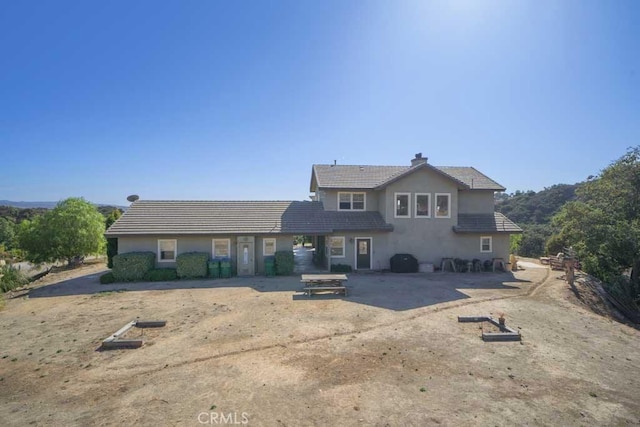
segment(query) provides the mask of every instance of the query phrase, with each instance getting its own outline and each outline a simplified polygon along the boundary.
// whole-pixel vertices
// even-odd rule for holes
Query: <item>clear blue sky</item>
[[[640,1],[325,1],[46,1],[34,2],[3,0],[0,10],[0,199],[36,201],[81,196],[93,202],[126,204],[125,197],[135,192],[145,199],[307,199],[312,163],[408,165],[414,154],[421,151],[435,165],[474,166],[513,191],[543,188],[556,183],[574,183],[596,173],[640,140]]]

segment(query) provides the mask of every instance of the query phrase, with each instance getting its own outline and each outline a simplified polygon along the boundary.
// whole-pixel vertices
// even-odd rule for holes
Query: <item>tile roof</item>
[[[327,228],[331,228],[334,231],[393,231],[393,226],[384,222],[384,218],[377,212],[370,211],[362,212],[323,211],[321,216],[327,223]]]
[[[492,214],[458,214],[458,225],[453,227],[454,231],[458,233],[521,233],[523,230],[501,213],[496,212]]]
[[[347,165],[313,165],[313,171],[316,177],[318,187],[325,188],[372,189],[384,183],[395,176],[404,172],[410,168],[403,166],[369,166]]]
[[[416,170],[427,167],[436,171],[453,180],[465,188],[469,189],[503,191],[504,187],[472,167],[459,167],[435,166],[424,163],[413,167],[407,166],[331,165],[313,165],[313,172],[318,188],[351,189],[378,189]]]
[[[436,168],[448,175],[453,177],[457,180],[462,182],[471,189],[503,191],[507,189],[490,178],[483,174],[473,167],[462,167],[440,166],[436,166]]]
[[[325,212],[322,203],[306,201],[152,201],[140,200],[133,203],[125,213],[104,233],[108,237],[135,235],[165,235],[178,234],[183,235],[222,234],[327,234],[334,231],[363,230],[391,231],[392,227],[384,222],[380,214],[376,212]]]

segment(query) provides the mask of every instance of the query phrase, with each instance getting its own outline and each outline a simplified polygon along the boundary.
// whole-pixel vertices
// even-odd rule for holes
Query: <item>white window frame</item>
[[[158,239],[157,242],[157,261],[160,262],[175,262],[177,258],[177,249],[178,251],[177,243],[177,239]],[[174,255],[173,259],[162,259],[161,250],[161,244],[164,242],[172,242],[172,243],[174,247]]]
[[[394,213],[394,218],[411,218],[411,193],[405,192],[397,192],[395,193],[394,194],[394,201],[393,205]],[[407,196],[407,215],[398,215],[398,208],[397,204],[398,200],[398,196]]]
[[[219,257],[231,257],[231,248],[230,239],[226,238],[227,239],[223,238],[224,239],[212,239],[212,258]],[[215,245],[216,241],[226,241],[227,245],[227,251],[228,255],[217,255],[215,252]]]
[[[480,239],[480,252],[483,253],[492,253],[492,236],[481,236]],[[489,250],[484,250],[483,246],[483,241],[484,239],[488,239],[489,245]]]
[[[415,193],[414,213],[414,217],[417,218],[431,218],[431,209],[432,211],[431,202],[431,194],[429,193]],[[428,215],[419,215],[418,212],[418,197],[421,196],[426,196],[427,198]]]
[[[275,238],[264,238],[263,241],[263,252],[262,250],[263,256],[273,256],[277,250],[277,239]],[[266,252],[266,248],[267,242],[271,242],[272,241],[273,243],[273,254],[267,254]]]
[[[346,256],[346,240],[345,236],[330,236],[329,255],[332,258],[345,258]],[[333,244],[333,240],[336,239],[342,239],[342,255],[334,255],[332,254]]]
[[[434,217],[437,218],[451,218],[451,206],[452,204],[451,193],[435,193],[434,202]],[[448,200],[447,215],[438,215],[438,211],[437,206],[438,196],[447,196]]]
[[[342,211],[366,211],[366,205],[367,197],[366,192],[338,192],[337,195],[337,210]],[[362,194],[364,199],[363,204],[363,208],[361,209],[356,209],[352,206],[354,205],[353,196],[355,194]],[[342,209],[340,206],[340,196],[344,194],[348,194],[350,197],[350,208],[348,209]]]

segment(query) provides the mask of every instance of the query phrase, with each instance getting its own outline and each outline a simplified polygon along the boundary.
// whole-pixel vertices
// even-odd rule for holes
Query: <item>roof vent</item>
[[[416,153],[414,159],[411,160],[411,167],[416,166],[420,164],[427,163],[428,158],[422,156],[422,153]]]

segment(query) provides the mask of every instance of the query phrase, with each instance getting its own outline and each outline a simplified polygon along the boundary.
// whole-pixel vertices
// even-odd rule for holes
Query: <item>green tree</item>
[[[517,191],[513,194],[506,197],[502,196],[496,199],[496,210],[504,214],[512,220],[519,224],[548,224],[552,216],[567,202],[576,199],[576,189],[579,188],[580,184],[569,185],[565,184],[558,184],[537,192],[531,191],[523,192]]]
[[[118,238],[106,238],[107,260],[107,265],[108,269],[113,267],[113,258],[118,252]],[[121,210],[115,209],[105,218],[105,228],[107,229],[120,218],[121,214]]]
[[[45,225],[45,216],[37,216],[30,220],[24,220],[19,224],[17,236],[17,242],[18,246],[23,252],[27,260],[36,264],[48,261],[54,259],[54,253],[50,244],[50,238],[47,234],[50,229]]]
[[[103,235],[105,230],[105,224],[103,216],[98,212],[95,206],[81,198],[69,198],[59,203],[55,208],[32,221],[22,221],[17,240],[20,246],[26,253],[26,258],[32,262],[54,261],[64,259],[71,265],[74,258],[92,254],[97,254],[103,252],[105,240]]]
[[[577,190],[578,200],[566,204],[553,219],[553,224],[559,232],[552,238],[573,246],[581,258],[586,271],[606,282],[626,287],[622,290],[631,301],[639,296],[640,288],[640,147],[629,149],[627,153],[603,170],[599,176],[589,180]],[[632,272],[629,280],[625,282],[624,277],[630,268]]]
[[[12,249],[14,243],[15,233],[15,224],[11,221],[5,218],[0,218],[0,244],[4,245],[8,249]]]
[[[530,224],[522,226],[523,230],[522,239],[519,246],[519,255],[530,257],[541,257],[545,252],[545,241],[551,234],[551,228],[547,225]]]

